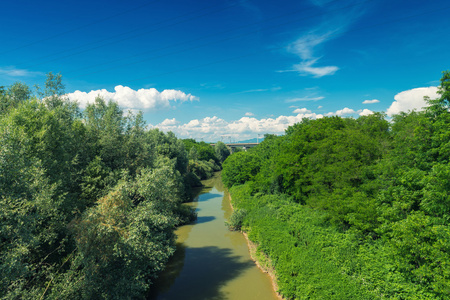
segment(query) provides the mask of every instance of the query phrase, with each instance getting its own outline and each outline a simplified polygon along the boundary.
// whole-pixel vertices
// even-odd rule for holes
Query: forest
[[[247,151],[233,154],[224,161],[222,174],[223,182],[229,187],[235,210],[229,225],[232,229],[246,231],[250,239],[258,245],[258,256],[274,270],[280,294],[286,299],[449,299],[450,292],[450,71],[445,71],[441,79],[438,99],[425,99],[428,105],[423,111],[412,111],[398,114],[389,119],[383,112],[357,118],[326,117],[314,120],[306,119],[288,128],[283,136],[267,135],[261,144]]]
[[[0,298],[5,299],[132,299],[145,297],[153,280],[164,267],[175,250],[174,228],[196,219],[195,212],[181,204],[193,197],[193,187],[201,185],[200,179],[205,179],[221,168],[221,164],[230,153],[222,142],[214,148],[205,143],[179,139],[171,132],[166,134],[156,129],[148,129],[141,113],[124,112],[117,103],[98,98],[81,111],[76,103],[66,99],[61,75],[49,73],[44,88],[34,91],[24,83],[18,82],[8,87],[0,87]]]

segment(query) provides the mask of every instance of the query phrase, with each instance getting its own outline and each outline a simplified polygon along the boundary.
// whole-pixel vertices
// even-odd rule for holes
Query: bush
[[[229,230],[236,231],[240,231],[242,227],[244,219],[247,213],[245,209],[238,209],[234,211],[230,217],[229,221],[226,221],[225,223]]]

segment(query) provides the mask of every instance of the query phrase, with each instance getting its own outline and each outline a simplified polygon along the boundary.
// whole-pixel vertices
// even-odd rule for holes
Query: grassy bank
[[[278,286],[278,292],[285,299],[370,299],[382,297],[374,291],[369,291],[362,277],[358,276],[359,263],[357,246],[353,241],[354,235],[340,233],[331,227],[325,225],[324,214],[295,204],[288,197],[272,196],[249,196],[246,190],[246,185],[234,187],[230,190],[233,205],[236,210],[246,211],[241,225],[251,244],[256,245],[254,257],[262,266],[265,271],[269,268]]]

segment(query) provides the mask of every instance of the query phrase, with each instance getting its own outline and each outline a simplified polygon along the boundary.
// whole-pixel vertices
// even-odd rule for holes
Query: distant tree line
[[[288,128],[285,135],[279,137],[268,135],[260,145],[245,152],[233,154],[224,162],[222,176],[224,183],[230,188],[237,215],[231,218],[231,228],[247,231],[251,240],[257,243],[259,254],[269,257],[276,274],[280,293],[287,299],[450,299],[450,72],[446,71],[441,80],[438,99],[426,99],[428,105],[424,110],[397,114],[389,123],[383,113],[377,113],[357,118],[327,117],[315,120],[305,120]]]
[[[185,143],[170,132],[166,134],[156,129],[147,130],[142,114],[124,113],[117,103],[98,98],[83,110],[64,97],[64,86],[60,76],[49,73],[44,88],[38,89],[36,97],[28,86],[22,83],[0,88],[0,298],[6,299],[121,299],[142,298],[175,249],[174,227],[195,220],[195,213],[181,204],[190,199],[193,173],[189,171],[194,169],[189,148],[187,152]],[[194,158],[196,163],[205,164],[212,160],[218,167],[222,161],[216,156],[213,148],[200,144],[199,156]],[[205,152],[212,154],[206,160]]]

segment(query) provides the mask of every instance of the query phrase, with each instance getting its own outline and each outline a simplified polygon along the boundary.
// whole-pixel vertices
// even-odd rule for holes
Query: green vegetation
[[[61,76],[49,73],[44,90],[37,90],[43,100],[37,99],[25,84],[19,83],[0,89],[0,293],[2,299],[128,299],[143,297],[152,281],[163,268],[175,249],[174,228],[195,218],[195,214],[181,203],[189,198],[193,174],[187,171],[190,164],[184,142],[178,139],[171,133],[166,134],[156,129],[147,130],[141,113],[125,115],[116,103],[98,98],[83,111],[62,96],[64,92]],[[213,161],[217,161],[213,147],[209,146]]]
[[[441,80],[440,99],[427,99],[429,106],[422,112],[402,113],[393,117],[392,122],[386,122],[384,114],[378,113],[356,119],[335,117],[304,121],[288,128],[284,136],[267,136],[259,146],[230,156],[223,164],[222,180],[230,189],[237,215],[232,221],[249,233],[249,238],[258,245],[258,251],[271,259],[278,281],[280,293],[287,299],[448,299],[450,292],[450,156],[450,72],[446,71]]]
[[[212,177],[215,171],[221,171],[221,165],[223,161],[226,154],[225,154],[228,150],[224,144],[220,142],[214,147],[202,141],[198,142],[192,139],[185,139],[183,140],[185,148],[189,150],[189,158],[188,169],[191,174],[192,172],[191,178],[192,182],[196,182],[200,185],[200,180],[204,180]]]
[[[222,163],[223,163],[230,154],[230,150],[228,148],[223,142],[219,141],[215,144],[215,145],[214,149],[217,157],[221,164]]]

